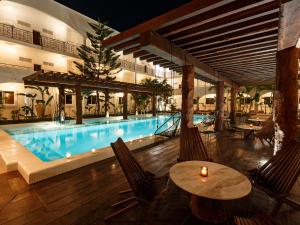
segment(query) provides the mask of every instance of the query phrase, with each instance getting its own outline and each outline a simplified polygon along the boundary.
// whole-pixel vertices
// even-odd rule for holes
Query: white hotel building
[[[22,78],[39,70],[61,72],[65,73],[76,70],[73,61],[80,60],[77,54],[76,48],[87,41],[86,33],[89,29],[87,22],[97,22],[92,19],[52,0],[0,0],[0,113],[3,118],[11,119],[11,112],[25,105],[29,101],[25,97],[17,94],[29,92],[24,87]],[[167,69],[161,68],[145,61],[136,60],[130,55],[121,55],[122,71],[116,75],[118,81],[138,83],[146,77],[156,77],[160,79],[166,78],[174,88],[174,101],[178,109],[181,105],[180,75],[171,72]],[[200,109],[213,110],[214,104],[207,105],[204,95],[208,98],[214,98],[214,94],[208,90],[210,85],[198,80],[195,83],[195,98],[200,97]],[[74,116],[75,108],[75,96],[71,96],[67,98],[66,107],[66,113],[71,116]],[[119,104],[121,101],[122,93],[115,93],[113,101],[117,107],[109,109],[111,113],[117,113],[120,109]],[[51,93],[54,95],[54,100],[48,108],[47,114],[52,114],[57,101],[58,92],[56,88],[50,88]],[[133,113],[133,100],[129,96],[128,103],[129,112]]]

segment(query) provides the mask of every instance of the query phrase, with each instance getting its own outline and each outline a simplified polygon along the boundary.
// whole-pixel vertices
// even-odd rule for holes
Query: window
[[[65,104],[72,104],[72,95],[66,95],[65,98]]]
[[[34,64],[34,71],[40,71],[41,69],[41,65],[37,64]]]
[[[14,92],[8,91],[0,91],[0,104],[14,104]]]
[[[96,104],[96,96],[92,95],[93,96],[88,96],[87,103],[88,104]]]
[[[214,98],[206,98],[206,104],[214,104],[215,100]]]

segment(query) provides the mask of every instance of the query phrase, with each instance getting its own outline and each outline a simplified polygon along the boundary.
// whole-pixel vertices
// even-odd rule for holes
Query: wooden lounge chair
[[[263,143],[263,140],[267,141],[269,144],[273,146],[274,145],[275,129],[275,125],[273,121],[272,116],[270,116],[265,122],[262,128],[262,129],[257,132],[256,131],[255,137],[259,138],[262,143]]]
[[[248,171],[249,176],[254,186],[260,189],[265,192],[270,196],[276,199],[277,203],[272,212],[272,216],[275,216],[278,212],[281,206],[286,200],[292,188],[297,180],[299,176],[300,170],[300,142],[296,141],[291,141],[287,144],[286,144],[282,150],[278,151],[276,155],[274,156],[259,169],[255,169]]]
[[[273,221],[270,216],[262,214],[259,214],[252,218],[248,218],[234,217],[233,220],[228,223],[228,225],[279,225]]]
[[[199,131],[197,127],[192,127],[194,128],[188,128],[181,132],[181,139],[179,156],[178,160],[179,162],[184,161],[198,160],[205,161],[212,161],[210,157],[209,157]]]
[[[120,206],[126,203],[133,202],[126,207],[106,217],[104,221],[108,222],[114,217],[140,204],[147,204],[151,202],[157,195],[165,190],[168,179],[167,177],[157,177],[153,174],[149,172],[144,170],[135,159],[132,155],[128,148],[121,138],[118,138],[116,142],[111,144],[116,157],[124,173],[131,188],[131,190],[121,191],[120,194],[132,192],[134,196],[119,202],[112,205],[112,207]]]

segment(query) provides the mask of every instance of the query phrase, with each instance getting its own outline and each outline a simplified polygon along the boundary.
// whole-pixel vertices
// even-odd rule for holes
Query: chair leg
[[[133,191],[130,189],[125,189],[127,190],[120,191],[119,194],[124,194],[131,193]]]
[[[113,204],[112,207],[117,207],[125,203],[130,202],[134,200],[135,200],[137,199],[133,196],[134,197],[130,197],[128,198]]]
[[[104,221],[107,222],[108,222],[113,218],[123,213],[124,213],[134,207],[138,205],[140,203],[136,201],[132,203],[126,207],[117,211],[118,212],[113,213],[110,215],[104,218]]]
[[[283,203],[281,200],[279,202],[278,200],[274,208],[271,213],[272,217],[278,216],[277,215]]]

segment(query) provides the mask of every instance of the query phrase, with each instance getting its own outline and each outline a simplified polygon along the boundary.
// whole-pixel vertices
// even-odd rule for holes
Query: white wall
[[[30,7],[13,2],[9,1],[0,1],[0,23],[4,23],[6,24],[13,25],[18,28],[30,31],[35,30],[40,31],[42,35],[46,36],[63,41],[70,42],[77,44],[82,44],[84,39],[82,35],[81,35],[73,29],[63,22],[45,13]],[[18,24],[18,20],[30,24],[30,27],[25,26]],[[53,32],[53,35],[49,35],[48,33],[43,32],[43,28],[49,30]]]

